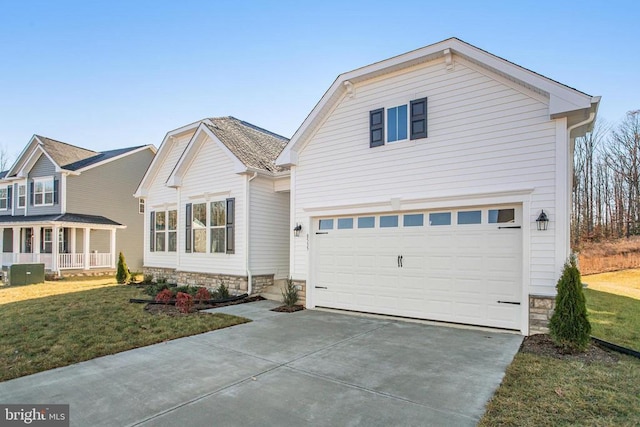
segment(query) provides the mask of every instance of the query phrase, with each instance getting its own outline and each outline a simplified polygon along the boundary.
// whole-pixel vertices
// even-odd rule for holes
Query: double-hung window
[[[151,219],[150,224],[150,250],[153,252],[177,252],[177,210],[169,210],[167,211],[152,211],[150,214]]]
[[[166,212],[162,211],[158,211],[155,215],[155,250],[159,252],[165,251],[166,235]]]
[[[52,177],[48,179],[42,179],[34,180],[33,191],[33,201],[35,206],[42,206],[53,205],[54,201],[54,181]]]
[[[0,188],[0,210],[6,210],[9,208],[8,195],[8,187],[5,186]]]
[[[225,253],[225,236],[226,222],[225,201],[218,201],[210,203],[210,253]]]
[[[17,207],[20,208],[25,208],[26,204],[26,186],[24,185],[18,185],[18,194]]]
[[[169,210],[167,213],[168,218],[167,225],[167,252],[177,252],[177,210]]]
[[[187,220],[185,227],[185,251],[188,253],[192,252],[197,253],[225,253],[230,254],[235,253],[235,225],[234,221],[235,211],[235,199],[230,198],[225,200],[202,203],[187,204],[185,209]]]
[[[375,147],[408,139],[413,140],[419,139],[427,137],[427,98],[420,98],[407,103],[387,108],[381,108],[369,111],[369,121],[370,147]]]
[[[193,252],[199,253],[203,253],[207,252],[207,203],[199,203],[197,204],[193,204],[192,230],[193,236]]]

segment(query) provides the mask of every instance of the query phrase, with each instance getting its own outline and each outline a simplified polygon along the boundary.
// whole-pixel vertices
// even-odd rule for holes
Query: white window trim
[[[139,198],[139,202],[138,211],[139,214],[144,214],[145,212],[145,199],[143,198]]]
[[[26,184],[18,184],[16,193],[17,192],[16,196],[17,200],[16,201],[16,205],[18,209],[24,209],[26,208],[27,196]],[[20,191],[21,187],[24,191],[24,194],[22,195],[23,199],[23,204],[20,204]]]
[[[385,131],[384,140],[385,138],[385,145],[405,142],[410,140],[410,131],[409,127],[410,123],[410,101],[405,102],[401,102],[395,105],[389,107],[385,107],[384,111]],[[389,110],[403,106],[406,106],[406,120],[405,127],[406,137],[402,139],[397,139],[393,141],[389,141],[389,119],[388,121],[389,114]]]
[[[7,185],[3,186],[0,186],[0,190],[4,189],[5,191],[5,195],[4,197],[0,197],[0,201],[3,200],[5,201],[5,207],[3,208],[0,207],[0,211],[6,211],[10,209],[9,202],[8,194],[8,190],[9,186]]]
[[[53,176],[50,177],[34,178],[33,183],[34,183],[33,206],[42,207],[49,206],[53,206],[55,202],[54,198],[55,194],[55,181]],[[51,193],[51,197],[52,203],[45,203],[47,193],[44,189],[47,182],[51,182],[52,189]],[[42,198],[42,203],[37,203],[36,199],[36,195],[40,194],[36,190],[38,182],[43,184]]]
[[[194,196],[189,199],[196,199],[192,202],[191,221],[192,225],[191,234],[191,241],[192,249],[186,254],[207,254],[217,256],[227,255],[227,245],[226,224],[222,226],[211,226],[211,204],[217,202],[222,202],[224,207],[225,219],[227,214],[226,198],[210,200],[208,197],[203,201],[202,196]],[[193,220],[195,211],[192,207],[198,204],[205,204],[205,209],[206,213],[204,230],[206,231],[206,247],[204,252],[199,252],[195,251],[195,229],[193,226]],[[221,228],[225,229],[224,242],[224,247],[222,252],[211,252],[211,230]],[[214,193],[216,196],[217,196],[230,194],[227,192]],[[207,196],[213,195],[213,193],[208,193]]]

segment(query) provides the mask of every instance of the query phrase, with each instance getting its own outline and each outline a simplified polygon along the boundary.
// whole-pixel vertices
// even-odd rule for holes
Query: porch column
[[[0,228],[0,257],[2,257],[4,252],[4,232],[5,228]]]
[[[69,251],[71,254],[75,254],[76,250],[76,228],[71,228],[70,231],[70,235],[69,240],[70,238],[69,247]]]
[[[59,261],[59,234],[60,226],[54,225],[52,229],[52,252],[51,250],[52,258],[52,271],[59,273],[59,267],[58,269]]]
[[[111,256],[111,268],[116,268],[116,229],[111,229],[110,232],[111,244],[110,242]]]
[[[89,271],[90,267],[90,228],[84,228],[83,231],[83,242],[84,264],[84,269]]]
[[[33,262],[40,262],[41,244],[41,226],[33,226],[33,241],[32,254],[33,252],[32,258]]]
[[[13,229],[13,256],[12,263],[14,263],[18,262],[19,254],[21,251],[21,227],[18,227],[14,226]]]

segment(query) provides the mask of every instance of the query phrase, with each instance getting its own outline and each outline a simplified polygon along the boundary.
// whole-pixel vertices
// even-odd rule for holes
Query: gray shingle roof
[[[121,225],[121,224],[103,216],[80,214],[68,213],[63,214],[40,215],[26,216],[16,216],[6,215],[0,216],[0,223],[35,222],[49,222],[53,221],[58,222],[79,223],[86,224],[113,225]]]
[[[209,119],[212,124],[206,123],[205,124],[227,148],[247,167],[274,172],[285,170],[275,165],[275,160],[280,153],[285,147],[289,140],[284,137],[268,131],[259,127],[233,117],[229,116]]]

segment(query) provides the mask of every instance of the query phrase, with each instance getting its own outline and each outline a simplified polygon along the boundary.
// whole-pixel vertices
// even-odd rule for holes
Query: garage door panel
[[[314,305],[395,315],[508,328],[519,329],[521,305],[500,304],[496,301],[521,302],[522,272],[522,229],[498,229],[498,224],[455,225],[455,214],[451,226],[429,226],[425,213],[425,226],[403,227],[400,213],[399,227],[344,230],[334,230],[322,235],[314,235],[312,252],[314,285],[326,286],[327,289],[312,289]],[[402,255],[402,262],[400,266],[398,255]]]

